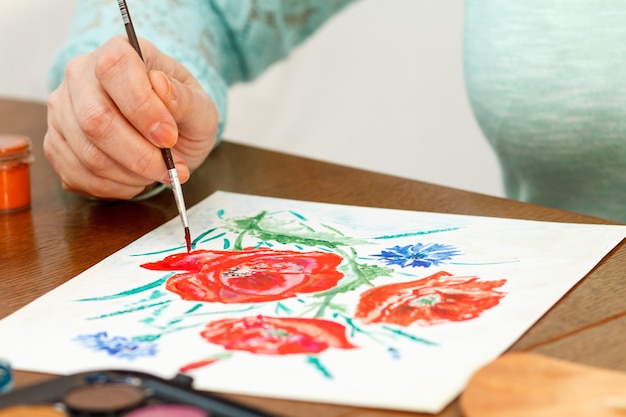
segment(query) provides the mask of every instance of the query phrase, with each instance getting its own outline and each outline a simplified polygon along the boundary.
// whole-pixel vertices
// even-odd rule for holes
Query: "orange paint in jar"
[[[34,160],[31,150],[31,142],[29,138],[21,135],[14,135],[0,134],[0,212],[9,212],[29,208],[31,199],[30,188],[30,166]]]

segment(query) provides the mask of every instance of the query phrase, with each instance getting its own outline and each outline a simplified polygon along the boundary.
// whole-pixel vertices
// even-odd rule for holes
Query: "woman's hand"
[[[125,37],[119,36],[112,39],[93,52],[75,58],[67,64],[63,82],[48,98],[48,128],[44,141],[44,151],[53,168],[59,175],[66,190],[101,198],[118,199],[129,199],[141,193],[156,182],[170,183],[160,148],[170,147],[181,182],[185,182],[192,171],[204,161],[215,144],[218,117],[215,105],[191,74],[174,59],[162,53],[149,42],[139,39],[145,64]]]

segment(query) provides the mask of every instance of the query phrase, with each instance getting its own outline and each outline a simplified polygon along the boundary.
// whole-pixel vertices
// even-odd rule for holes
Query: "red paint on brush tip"
[[[191,250],[191,239],[190,232],[188,227],[185,227],[185,237],[187,252],[189,253]]]

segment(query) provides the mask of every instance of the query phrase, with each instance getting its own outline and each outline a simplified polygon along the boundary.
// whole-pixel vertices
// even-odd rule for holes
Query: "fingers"
[[[48,100],[48,129],[44,139],[44,153],[55,171],[59,174],[64,188],[69,191],[102,198],[129,199],[140,193],[154,181],[136,174],[122,166],[99,149],[83,135],[75,117],[67,117],[68,112],[63,110],[64,105],[70,101],[66,88],[60,88],[51,94]]]
[[[162,71],[152,69],[149,73],[149,80],[154,91],[161,99],[176,122],[180,129],[184,129],[187,136],[199,136],[210,130],[217,130],[217,116],[214,103],[199,86],[190,86],[174,78],[168,76]],[[196,123],[201,120],[203,123]]]
[[[214,145],[217,126],[217,112],[212,101],[189,72],[177,61],[161,53],[150,43],[142,40],[142,51],[147,63],[147,67],[125,37],[119,35],[93,52],[76,58],[67,64],[64,79],[59,87],[48,98],[48,130],[44,142],[46,156],[68,190],[104,198],[131,198],[155,182],[170,183],[160,147],[171,147],[180,180],[185,183],[191,171],[202,163]]]
[[[109,108],[105,106],[81,118],[85,124],[81,127],[85,134],[93,140],[97,139],[97,147],[126,168],[152,180],[169,184],[170,180],[166,170],[161,151],[154,147],[163,148],[174,146],[178,140],[178,131],[177,122],[166,105],[153,90],[148,75],[146,65],[124,37],[116,37],[99,49],[96,59],[94,74],[97,82],[91,85],[102,88],[111,101]],[[190,150],[187,154],[174,151],[173,156],[180,180],[184,183],[189,177],[189,171],[186,160],[190,155],[197,156],[195,150]],[[141,40],[143,49],[151,56],[161,57],[157,61],[164,61],[162,54],[147,41]],[[120,137],[129,146],[124,149],[120,147]],[[112,127],[106,129],[111,116]],[[78,96],[81,92],[75,91],[71,96]],[[99,113],[106,108],[105,114]]]
[[[146,66],[139,56],[124,37],[118,37],[103,46],[96,57],[95,70],[95,76],[98,82],[111,98],[121,113],[140,134],[159,147],[171,147],[175,144],[177,137],[177,126],[169,111],[157,95],[152,94],[152,87],[148,78]]]
[[[44,143],[46,156],[61,179],[65,188],[72,191],[104,198],[130,198],[139,193],[148,185],[157,182],[170,182],[160,150],[140,133],[133,123],[141,126],[140,120],[160,117],[171,123],[175,124],[169,112],[150,86],[145,68],[134,64],[132,57],[141,62],[135,51],[118,41],[109,43],[96,52],[78,57],[68,63],[63,81],[57,90],[50,95],[48,102],[48,130]],[[104,70],[96,68],[108,65],[114,53],[108,48],[120,48],[118,63],[127,60],[128,64],[122,64],[122,71],[128,71],[127,79],[117,78],[118,82],[124,83],[129,94],[122,94],[122,89],[107,91],[104,83],[97,78],[103,74],[109,85],[115,69]],[[133,111],[133,104],[138,102],[142,83],[145,102],[153,101],[152,108],[146,107]],[[130,114],[127,118],[123,112]]]
[[[64,82],[72,110],[64,113],[66,117],[62,122],[69,146],[87,169],[98,175],[116,177],[114,169],[120,166],[142,178],[152,181],[169,181],[159,148],[169,146],[176,142],[177,133],[176,124],[166,107],[152,90],[143,62],[124,38],[118,37],[109,42],[91,56],[77,59],[67,64]]]
[[[176,123],[163,103],[152,91],[145,66],[137,54],[123,37],[116,37],[95,52],[93,68],[93,81],[84,82],[69,80],[69,94],[74,100],[74,107],[82,132],[103,152],[123,166],[143,176],[159,181],[163,175],[162,166],[155,164],[159,154],[154,147],[170,147],[176,142],[177,134]]]
[[[218,119],[217,111],[213,102],[207,94],[197,85],[186,83],[166,75],[163,71],[151,70],[148,75],[152,88],[165,105],[170,113],[176,121],[179,132],[179,139],[174,149],[177,154],[181,154],[193,168],[197,167],[206,157],[215,144]]]

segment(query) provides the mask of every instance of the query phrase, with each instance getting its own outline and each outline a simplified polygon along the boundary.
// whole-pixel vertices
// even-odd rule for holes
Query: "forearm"
[[[188,69],[215,103],[219,116],[218,138],[222,132],[226,118],[228,86],[239,81],[248,81],[257,76],[273,63],[283,58],[329,18],[353,0],[314,0],[297,2],[276,0],[251,1],[247,0],[132,0],[128,0],[128,6],[137,35],[151,41],[163,52],[173,57]],[[78,0],[75,19],[71,28],[69,40],[59,52],[50,71],[50,88],[55,89],[62,80],[65,66],[73,57],[93,51],[113,36],[125,33],[117,3],[110,0]]]
[[[239,81],[251,81],[273,63],[284,58],[330,18],[355,0],[303,0],[299,1],[275,0],[251,1],[214,0],[210,2],[215,15],[221,20],[223,30],[219,34],[218,40],[220,44],[216,51],[220,54],[217,61],[220,72],[229,85]]]

